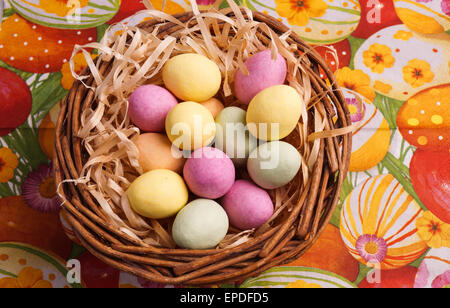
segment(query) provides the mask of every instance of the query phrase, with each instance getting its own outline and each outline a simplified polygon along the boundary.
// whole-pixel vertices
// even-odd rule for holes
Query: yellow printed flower
[[[438,218],[430,211],[427,211],[422,214],[422,216],[416,220],[416,226],[418,230],[418,234],[421,239],[426,242],[427,245],[432,248],[450,247],[450,225],[445,223]]]
[[[388,94],[393,88],[392,86],[383,82],[379,80],[376,80],[374,83],[374,84],[373,88],[378,91],[385,94]]]
[[[294,282],[290,283],[285,287],[288,288],[323,288],[319,284],[309,283],[303,280],[297,280]]]
[[[384,72],[385,68],[389,68],[394,67],[395,59],[392,55],[392,51],[388,46],[376,43],[370,46],[369,49],[363,52],[364,64],[374,72],[380,74]]]
[[[4,147],[5,148],[0,148],[0,183],[5,183],[12,179],[14,176],[14,172],[18,165],[18,159],[17,155],[13,153],[11,149]]]
[[[82,8],[88,5],[89,1],[90,0],[80,0],[76,1],[70,0],[40,0],[38,7],[49,13],[53,13],[59,16],[63,17],[67,16],[68,13],[75,8]]]
[[[53,288],[51,283],[43,279],[43,273],[41,270],[30,267],[26,267],[21,270],[17,277],[18,278],[12,278],[8,277],[0,279],[0,289],[9,288],[9,289],[14,288]]]
[[[61,69],[62,76],[61,83],[63,87],[63,88],[68,90],[71,88],[74,81],[73,75],[72,75],[69,62],[65,62],[67,63],[64,63]],[[77,74],[80,74],[85,67],[87,67],[87,62],[83,54],[79,53],[74,56],[73,61],[74,59],[74,69]],[[91,55],[91,58],[94,59],[98,56],[96,55]]]
[[[348,66],[343,68],[336,71],[336,78],[339,85],[340,86],[356,92],[360,94],[368,99],[372,102],[375,97],[375,91],[371,88],[370,84],[371,82],[370,77],[361,70],[351,70]]]
[[[324,15],[328,7],[328,5],[322,0],[275,0],[277,13],[282,17],[286,17],[290,25],[305,26],[308,22],[310,17],[320,17]]]
[[[422,86],[426,83],[432,82],[434,78],[435,74],[431,71],[431,67],[429,63],[423,60],[415,59],[408,61],[408,65],[403,68],[403,79],[414,88],[417,88]]]
[[[407,41],[413,37],[414,37],[414,34],[412,32],[403,30],[399,30],[394,36],[395,39]]]

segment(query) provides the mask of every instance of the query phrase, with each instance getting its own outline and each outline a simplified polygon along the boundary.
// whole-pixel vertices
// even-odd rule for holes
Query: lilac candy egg
[[[267,192],[256,185],[246,180],[237,180],[225,196],[221,199],[221,203],[228,215],[231,225],[242,230],[247,230],[260,227],[262,225],[270,219],[274,212],[274,208],[272,200]]]
[[[191,156],[187,161],[184,167],[183,174],[186,183],[191,191],[198,196],[210,199],[216,199],[225,195],[232,186],[235,180],[235,168],[231,159],[224,153],[216,148],[208,147],[203,147],[193,152]]]
[[[165,129],[165,119],[170,110],[178,103],[175,97],[166,89],[155,85],[144,85],[137,88],[129,98],[129,115],[132,122],[141,130],[147,132],[163,132]]]
[[[240,69],[236,72],[234,85],[236,97],[238,98],[240,102],[247,104],[261,91],[272,86],[284,84],[285,80],[286,80],[287,68],[286,60],[278,53],[276,60],[272,60],[271,55],[271,50],[266,50],[257,53],[245,61],[245,64],[250,75],[245,75]]]

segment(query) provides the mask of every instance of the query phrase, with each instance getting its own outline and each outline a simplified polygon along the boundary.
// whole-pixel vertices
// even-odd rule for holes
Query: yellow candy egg
[[[183,150],[194,150],[209,145],[214,138],[216,130],[215,122],[212,114],[207,108],[198,103],[189,101],[178,104],[168,113],[165,124],[167,134],[173,145]]]
[[[155,219],[160,219],[170,217],[179,212],[188,202],[188,189],[182,177],[178,174],[172,171],[163,169],[158,169],[146,173],[139,177],[131,184],[126,193],[132,209],[142,216]]]
[[[252,100],[249,105],[247,113],[247,122],[250,133],[259,139],[271,141],[283,139],[293,131],[298,123],[301,115],[303,105],[303,101],[298,92],[292,87],[285,85],[278,85],[266,89],[257,94]]]
[[[214,96],[218,91],[221,85],[221,73],[217,64],[206,57],[202,55],[191,53],[187,53],[176,56],[167,61],[162,71],[162,75],[165,86],[176,96],[182,100],[202,102],[207,100]]]

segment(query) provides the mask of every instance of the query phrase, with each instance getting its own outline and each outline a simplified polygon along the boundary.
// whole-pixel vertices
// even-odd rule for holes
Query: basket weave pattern
[[[157,247],[145,247],[131,237],[108,224],[107,219],[84,184],[63,183],[59,191],[64,199],[63,209],[79,240],[95,256],[114,267],[158,283],[172,284],[206,285],[239,281],[254,276],[271,267],[283,264],[304,254],[318,238],[328,223],[339,200],[340,190],[348,169],[351,150],[351,133],[341,136],[321,139],[319,155],[309,180],[298,194],[293,209],[275,222],[269,230],[254,236],[244,243],[232,248],[201,250],[173,249]],[[76,81],[61,105],[61,113],[57,124],[54,167],[57,184],[65,180],[79,178],[84,164],[88,158],[82,146],[82,140],[75,135],[80,128],[80,114],[85,107],[95,103],[94,92],[86,88],[80,81]],[[319,111],[326,116],[325,130],[330,130],[345,127],[351,124],[344,97],[335,85],[333,75],[321,57],[296,35],[292,33],[287,41],[297,46],[298,51],[307,57],[311,65],[305,68],[311,80],[313,95],[322,99],[315,105]],[[155,26],[159,26],[159,37],[176,34],[180,26],[167,21],[162,26],[156,18],[138,26],[150,32]],[[254,12],[253,19],[265,23],[279,35],[289,30],[284,24],[265,14]],[[174,16],[184,23],[193,17],[192,12]],[[324,71],[333,86],[329,87],[320,76]],[[105,62],[100,65],[100,70],[107,71],[110,63]],[[89,86],[95,82],[92,77],[84,81]],[[227,17],[234,18],[234,13],[230,12]],[[266,37],[264,41],[270,44],[270,39]],[[310,112],[312,119],[314,114]]]

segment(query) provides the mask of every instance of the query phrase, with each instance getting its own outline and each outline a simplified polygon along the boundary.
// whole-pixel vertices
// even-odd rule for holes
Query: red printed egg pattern
[[[409,99],[402,107],[398,113],[397,118],[397,124],[402,136],[411,144],[422,149],[437,151],[450,151],[450,84],[430,88],[419,93]]]
[[[427,246],[418,235],[415,222],[422,212],[422,210],[413,198],[407,193],[399,182],[392,175],[388,174],[369,178],[355,188],[343,203],[341,214],[340,229],[343,240],[349,251],[358,261],[369,266],[384,269],[393,269],[403,267],[417,259],[427,250]]]

